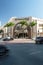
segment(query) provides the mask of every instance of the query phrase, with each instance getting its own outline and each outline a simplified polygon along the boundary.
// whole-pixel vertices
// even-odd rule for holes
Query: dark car
[[[43,43],[43,37],[36,37],[36,41],[35,39],[37,45],[39,42],[40,44]]]
[[[9,49],[4,45],[0,45],[0,57],[3,56],[9,55]]]
[[[2,40],[4,41],[9,41],[14,39],[11,37],[7,37]]]

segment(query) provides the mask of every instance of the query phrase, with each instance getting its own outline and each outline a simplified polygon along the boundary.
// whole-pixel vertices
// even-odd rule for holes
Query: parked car
[[[9,49],[5,46],[7,45],[0,45],[0,58],[2,56],[9,55]]]
[[[14,39],[11,37],[7,37],[2,39],[4,40],[2,41],[9,41]]]
[[[37,45],[39,42],[40,44],[43,43],[43,37],[36,37],[36,41],[35,39]]]

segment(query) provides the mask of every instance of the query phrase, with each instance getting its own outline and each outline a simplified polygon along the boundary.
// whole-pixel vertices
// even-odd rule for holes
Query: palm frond
[[[7,27],[14,26],[14,23],[12,22],[7,23],[4,27]]]

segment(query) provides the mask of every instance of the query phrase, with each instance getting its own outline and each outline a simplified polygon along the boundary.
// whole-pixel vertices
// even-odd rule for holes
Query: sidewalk
[[[15,39],[11,41],[5,41],[3,42],[10,43],[35,43],[35,41],[31,39]]]
[[[35,41],[31,39],[13,39],[15,40],[7,41],[0,41],[0,44],[12,43],[35,43]]]

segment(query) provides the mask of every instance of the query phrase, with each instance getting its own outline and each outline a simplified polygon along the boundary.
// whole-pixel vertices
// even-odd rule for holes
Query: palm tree
[[[7,34],[9,35],[8,30],[9,28],[10,30],[9,31],[13,29],[11,29],[12,27],[13,25],[14,27],[14,23],[12,22],[7,23],[4,27],[7,27]],[[10,33],[11,33],[11,32],[10,31]]]
[[[1,28],[0,32],[0,36],[1,34],[3,38],[4,36],[4,32]]]
[[[27,21],[23,20],[21,21],[20,22],[23,33],[23,38],[24,36],[24,32],[25,26],[29,25],[27,23]]]
[[[20,21],[20,23],[22,26],[27,25],[28,25],[27,22],[28,21],[22,20],[24,21]]]
[[[1,33],[5,32],[1,29],[0,32]]]
[[[24,20],[20,22],[22,28],[23,28],[23,32],[24,32],[24,29],[26,29],[22,27],[25,25],[28,32],[27,31],[28,35],[28,38],[31,38],[31,31],[30,24],[31,24],[31,28],[32,27],[32,23],[28,23],[26,23],[28,22]]]
[[[7,23],[4,27],[10,27],[14,26],[14,23],[12,22]]]
[[[33,37],[33,28],[37,23],[33,21],[29,23],[29,25],[31,28],[31,37]]]

